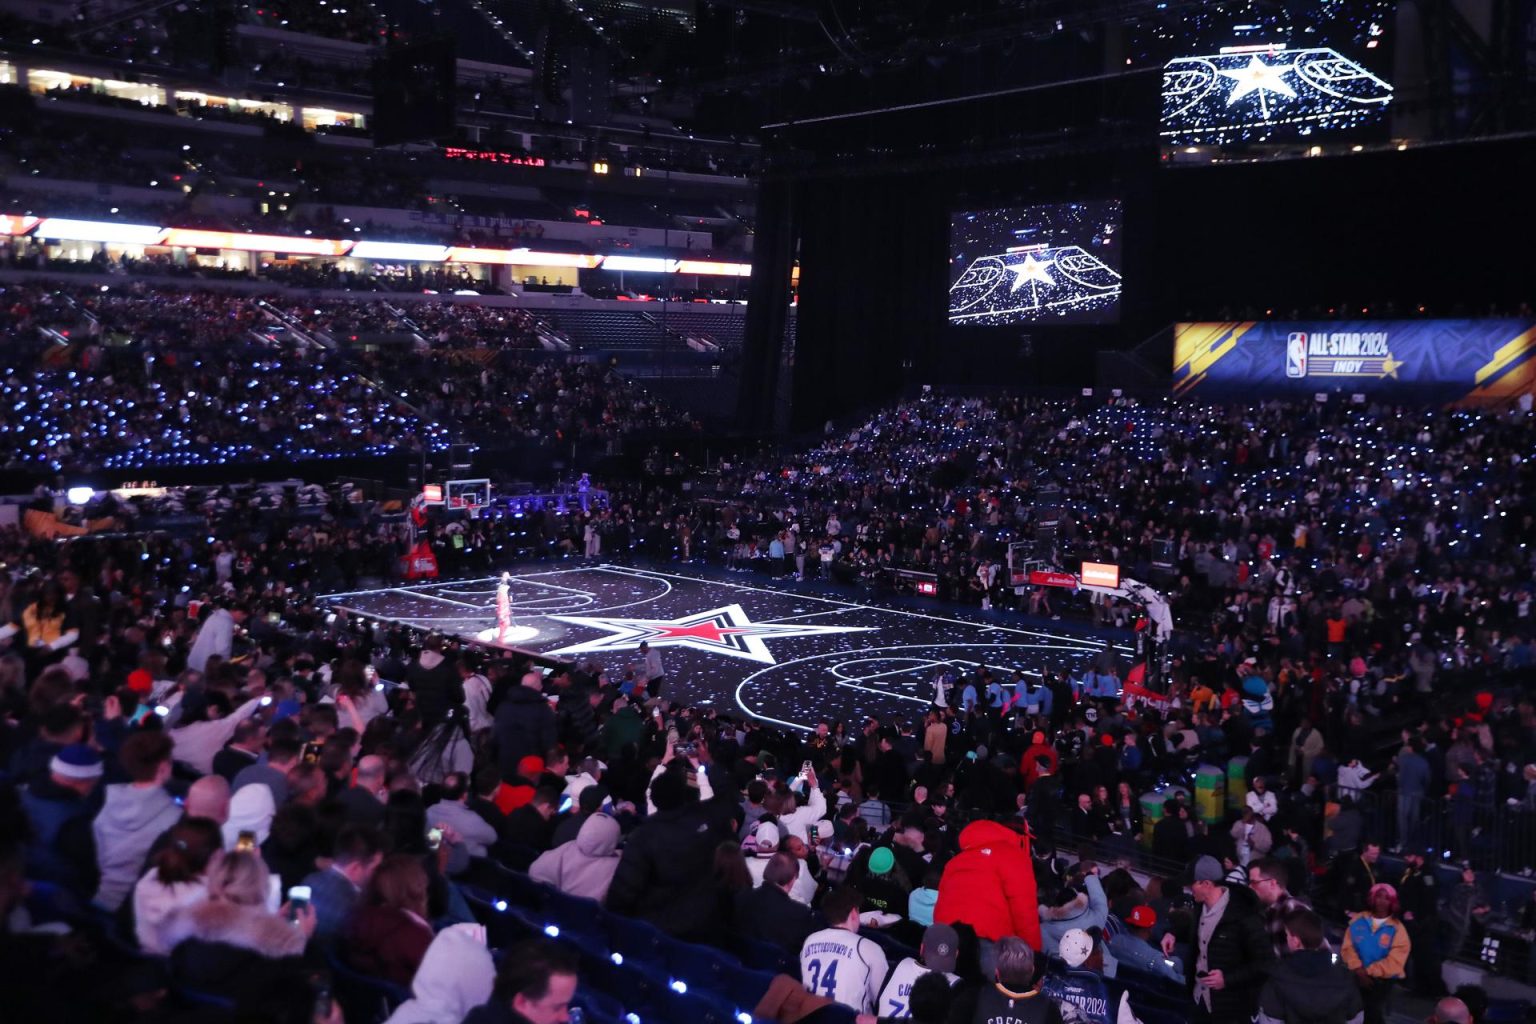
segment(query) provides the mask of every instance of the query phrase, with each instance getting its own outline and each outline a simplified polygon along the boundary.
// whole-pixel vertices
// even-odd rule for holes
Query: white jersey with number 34
[[[807,990],[863,1013],[874,1013],[879,993],[888,969],[888,963],[881,946],[844,929],[828,928],[813,933],[804,942],[800,956],[801,978]]]

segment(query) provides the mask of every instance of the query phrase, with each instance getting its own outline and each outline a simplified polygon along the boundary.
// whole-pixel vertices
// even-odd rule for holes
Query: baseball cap
[[[947,973],[955,973],[958,955],[958,934],[954,928],[946,924],[936,923],[928,926],[924,932],[922,942],[923,961],[931,970]]]
[[[894,866],[894,854],[888,847],[878,847],[871,853],[868,864],[870,872],[877,875],[883,875],[889,873]]]
[[[1126,918],[1127,923],[1134,927],[1150,929],[1156,925],[1157,917],[1155,910],[1148,905],[1140,905],[1133,908]]]
[[[63,747],[50,761],[50,772],[65,778],[79,780],[100,778],[103,774],[103,764],[101,754],[94,748],[82,742]]]
[[[760,848],[777,849],[781,839],[780,831],[777,825],[772,822],[766,822],[758,825],[753,835],[756,845]]]
[[[154,681],[151,673],[143,669],[136,669],[127,676],[127,687],[133,693],[142,695],[151,693],[154,687]]]
[[[1089,957],[1093,950],[1093,941],[1086,931],[1074,928],[1066,932],[1061,938],[1058,951],[1061,958],[1071,968],[1080,967]]]

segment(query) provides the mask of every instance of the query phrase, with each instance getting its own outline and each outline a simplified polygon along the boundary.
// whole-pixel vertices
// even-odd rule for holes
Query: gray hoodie
[[[490,848],[496,844],[498,836],[494,827],[460,801],[442,801],[432,806],[427,813],[430,826],[446,825],[457,832],[470,857],[486,857]]]
[[[617,848],[621,833],[617,820],[600,812],[591,816],[583,824],[576,838],[541,855],[530,867],[529,874],[535,879],[554,886],[566,894],[597,900],[604,901],[619,861]]]
[[[182,810],[161,786],[139,788],[131,784],[115,784],[107,787],[104,805],[92,824],[100,875],[100,884],[94,902],[106,910],[115,912],[131,892],[141,873],[150,848],[159,835],[177,823],[182,816]]]

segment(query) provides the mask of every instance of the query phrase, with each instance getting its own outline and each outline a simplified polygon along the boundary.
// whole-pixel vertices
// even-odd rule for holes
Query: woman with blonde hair
[[[204,956],[192,956],[197,977],[188,981],[196,987],[207,987],[254,956],[271,960],[303,955],[304,946],[315,931],[315,908],[285,906],[276,914],[266,908],[272,889],[272,876],[258,854],[235,852],[231,854],[215,854],[207,865],[207,896],[170,914],[160,927],[160,946],[178,956],[184,944],[203,947]],[[210,954],[209,946],[227,947],[234,955]],[[204,973],[212,973],[216,978],[203,978]]]

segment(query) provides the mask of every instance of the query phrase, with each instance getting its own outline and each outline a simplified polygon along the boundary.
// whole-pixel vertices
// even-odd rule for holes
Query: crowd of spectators
[[[697,425],[599,364],[566,357],[534,358],[525,353],[539,349],[538,321],[526,310],[453,303],[319,302],[278,310],[256,295],[143,286],[63,287],[27,285],[6,288],[4,318],[7,357],[0,435],[6,439],[8,468],[111,469],[383,454],[445,448],[449,443],[587,443],[605,451],[638,434],[694,431]]]
[[[822,722],[801,733],[667,703],[664,671],[649,653],[540,671],[519,657],[487,657],[443,638],[329,614],[313,595],[388,573],[409,542],[339,506],[319,525],[231,500],[195,536],[87,538],[64,544],[0,532],[0,561],[29,571],[6,575],[0,608],[8,650],[0,658],[0,762],[8,767],[0,825],[0,971],[22,1019],[172,1019],[191,1000],[216,1019],[313,1020],[315,969],[345,970],[414,989],[413,1003],[447,1001],[436,1021],[526,1019],[543,992],[509,979],[538,949],[503,947],[500,981],[491,956],[467,955],[453,972],[436,963],[484,924],[479,950],[504,940],[502,908],[527,898],[527,877],[669,936],[753,956],[771,948],[803,988],[790,1000],[775,980],[752,1008],[761,1018],[987,1020],[1003,1007],[1023,1020],[1111,1020],[1120,1005],[1143,1022],[1204,1011],[1214,1020],[1384,1020],[1396,987],[1442,997],[1439,957],[1491,924],[1483,887],[1515,862],[1478,854],[1443,901],[1424,880],[1436,866],[1409,826],[1400,867],[1382,851],[1395,822],[1371,820],[1333,727],[1356,711],[1353,659],[1373,656],[1363,633],[1313,651],[1319,671],[1286,674],[1273,651],[1235,672],[1217,657],[1176,672],[1166,702],[1123,700],[1120,664],[1110,650],[1062,678],[1001,680],[971,665],[935,679],[931,705],[905,720]],[[1407,695],[1422,712],[1394,757],[1399,790],[1465,763],[1494,764],[1495,784],[1536,749],[1536,707],[1518,682],[1485,666],[1461,684]],[[1196,763],[1224,764],[1246,753],[1241,813],[1207,813],[1178,781]],[[617,976],[584,978],[588,1008],[638,998]],[[1144,793],[1165,796],[1145,857]],[[1505,813],[1534,821],[1535,777]],[[1444,1012],[1485,1012],[1472,988]],[[562,931],[591,926],[595,908],[562,919]]]
[[[446,431],[358,378],[354,367],[341,356],[288,337],[249,298],[209,292],[134,288],[77,290],[72,296],[27,286],[6,290],[10,364],[3,385],[6,401],[0,432],[5,438],[7,467],[129,468],[373,454],[446,444]],[[52,321],[53,339],[66,341],[70,356],[63,358],[36,329]]]
[[[1110,648],[1061,675],[1002,677],[979,665],[943,667],[931,681],[931,705],[908,719],[822,722],[802,734],[666,703],[663,674],[648,657],[538,672],[520,658],[486,658],[451,642],[329,615],[313,595],[393,576],[413,543],[407,531],[338,504],[319,523],[235,499],[215,503],[196,537],[141,535],[60,543],[0,532],[0,662],[1,746],[11,803],[0,816],[0,913],[7,991],[68,1021],[171,1012],[191,995],[271,1019],[310,1019],[312,969],[329,961],[431,999],[445,979],[426,965],[517,893],[519,872],[688,943],[777,945],[819,1011],[943,1020],[1108,1020],[1119,1003],[1146,1023],[1171,1008],[1221,1021],[1385,1020],[1396,989],[1445,996],[1440,962],[1495,934],[1520,958],[1536,936],[1536,897],[1505,907],[1504,885],[1536,863],[1536,705],[1532,698],[1532,426],[1523,409],[1425,410],[1338,402],[1207,404],[923,396],[800,451],[745,457],[682,495],[654,481],[606,481],[608,507],[426,528],[446,572],[492,558],[516,530],[534,553],[706,561],[836,586],[888,587],[893,567],[934,573],[942,597],[1001,615],[1092,615],[1097,626],[1135,625],[1137,608],[1007,585],[1006,546],[1024,539],[1043,562],[1108,561],[1164,588],[1176,629],[1150,692]],[[8,288],[0,317],[11,359],[6,430],[56,462],[269,444],[272,451],[481,437],[612,441],[689,424],[590,362],[527,359],[530,314],[462,304],[290,306],[283,316],[317,334],[413,333],[420,341],[355,353],[302,348],[255,299],[204,291]],[[514,979],[492,990],[489,956],[457,976],[453,1019],[530,1009],[540,985]],[[1198,770],[1225,776],[1233,801],[1202,807],[1190,780]],[[1476,990],[1441,1004],[1447,1022],[1482,1018]],[[72,924],[70,939],[24,930],[28,914]],[[505,973],[538,953],[503,954]]]

